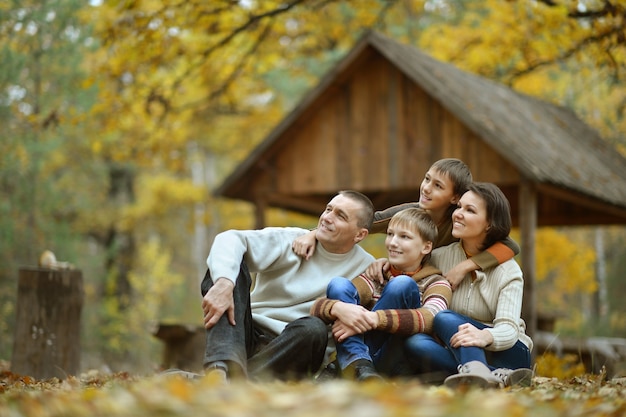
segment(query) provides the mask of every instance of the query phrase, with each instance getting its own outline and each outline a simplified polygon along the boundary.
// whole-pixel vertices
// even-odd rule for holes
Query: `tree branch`
[[[577,9],[572,10],[568,13],[568,17],[579,19],[593,19],[607,16],[608,15],[617,15],[620,11],[624,13],[623,6],[614,4],[609,0],[605,0],[603,9],[597,10],[581,11]],[[544,4],[550,7],[555,7],[559,5],[559,3],[553,0],[538,0],[539,2]]]
[[[614,35],[620,36],[618,35],[622,33],[623,28],[619,27],[615,27],[604,33],[586,38],[559,56],[552,59],[542,61],[538,61],[524,69],[511,74],[505,82],[507,85],[511,85],[514,80],[520,77],[528,74],[536,70],[541,67],[543,67],[566,60],[576,53],[583,49],[586,45],[597,43]]]

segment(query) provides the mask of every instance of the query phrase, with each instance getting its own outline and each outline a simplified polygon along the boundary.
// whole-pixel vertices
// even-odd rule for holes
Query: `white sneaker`
[[[528,368],[509,369],[507,368],[499,368],[492,371],[492,374],[501,380],[503,387],[507,387],[518,386],[528,387],[531,385],[534,374],[533,370]]]
[[[458,374],[450,376],[445,379],[444,383],[447,387],[454,388],[460,386],[473,386],[481,388],[494,388],[499,387],[503,384],[501,379],[492,374],[491,370],[487,366],[487,365],[479,361],[471,361],[458,367]]]
[[[164,371],[158,374],[158,376],[163,377],[170,377],[174,376],[181,377],[183,378],[192,380],[197,379],[201,379],[203,376],[200,374],[195,373],[181,370],[179,369],[173,368]]]

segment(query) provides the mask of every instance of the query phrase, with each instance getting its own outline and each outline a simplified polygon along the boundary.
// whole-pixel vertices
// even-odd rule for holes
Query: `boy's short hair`
[[[474,181],[469,167],[462,161],[455,158],[445,158],[437,161],[431,166],[431,168],[449,177],[453,184],[454,194],[460,196],[466,192],[469,186]]]
[[[424,242],[430,241],[434,244],[438,236],[438,230],[436,225],[429,214],[424,209],[418,208],[408,208],[398,212],[392,216],[389,223],[389,227],[396,226],[401,227],[416,231]]]

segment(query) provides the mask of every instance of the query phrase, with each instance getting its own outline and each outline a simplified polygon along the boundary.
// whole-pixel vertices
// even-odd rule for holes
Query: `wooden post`
[[[46,379],[54,377],[63,379],[70,375],[75,375],[79,372],[80,362],[80,319],[84,295],[82,273],[78,270],[58,270],[39,268],[20,268],[19,273],[16,319],[11,370],[17,374],[30,376],[37,379]]]
[[[255,229],[262,229],[266,226],[265,212],[267,208],[267,202],[265,199],[257,197],[254,202],[255,224]]]
[[[537,223],[537,215],[538,209],[537,192],[531,181],[522,178],[521,182],[519,204],[521,244],[521,260],[524,279],[524,288],[522,316],[524,318],[527,327],[526,332],[531,338],[535,336],[537,331],[537,316],[536,305],[535,282],[536,261],[535,252],[535,242]]]

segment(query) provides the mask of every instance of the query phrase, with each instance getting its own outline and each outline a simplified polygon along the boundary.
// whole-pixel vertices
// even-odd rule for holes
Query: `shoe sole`
[[[157,375],[163,377],[181,377],[187,379],[194,380],[203,378],[202,377],[202,375],[178,369],[171,369],[164,371]]]
[[[508,378],[508,386],[515,386],[528,387],[531,385],[533,376],[533,371],[528,369],[519,369],[512,371]]]
[[[449,388],[466,387],[474,387],[486,389],[487,388],[494,388],[498,387],[498,384],[488,382],[485,378],[473,375],[456,375],[452,378],[448,378],[444,381],[444,385]]]

